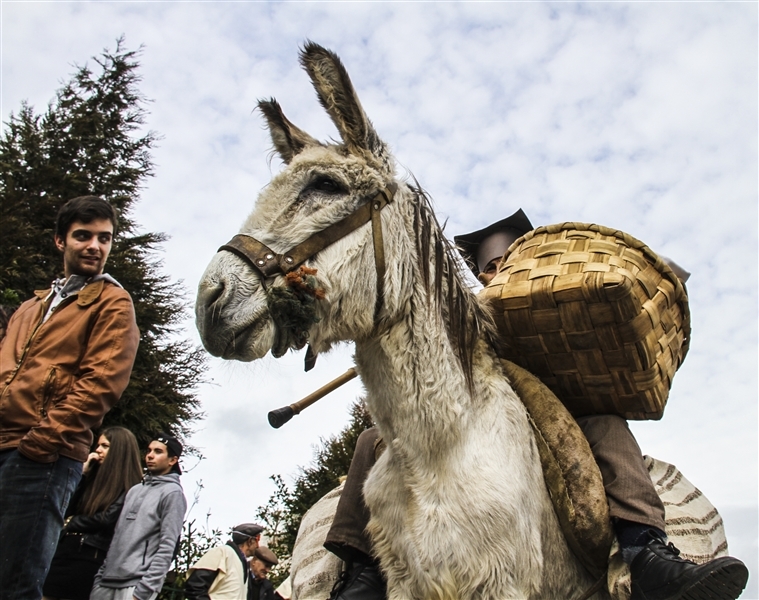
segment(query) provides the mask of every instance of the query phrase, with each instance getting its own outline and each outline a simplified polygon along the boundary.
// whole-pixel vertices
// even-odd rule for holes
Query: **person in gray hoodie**
[[[180,482],[181,470],[177,461],[183,449],[177,438],[161,433],[150,443],[146,459],[147,473],[142,483],[131,488],[127,494],[123,509],[116,526],[114,537],[103,565],[96,576],[90,600],[154,600],[160,591],[169,568],[180,536],[187,504]]]

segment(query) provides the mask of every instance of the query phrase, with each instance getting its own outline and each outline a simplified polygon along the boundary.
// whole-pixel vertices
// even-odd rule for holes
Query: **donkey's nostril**
[[[204,282],[202,282],[199,287],[196,305],[196,310],[198,314],[206,313],[207,310],[211,313],[215,312],[214,305],[223,297],[226,287],[223,282],[216,282],[210,285]]]
[[[225,288],[224,284],[220,282],[212,289],[208,291],[208,295],[206,299],[206,304],[209,308],[211,306],[221,298],[224,292]]]

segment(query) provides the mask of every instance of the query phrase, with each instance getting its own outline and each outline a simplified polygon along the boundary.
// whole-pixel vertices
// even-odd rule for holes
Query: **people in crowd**
[[[685,597],[708,597],[717,600],[735,600],[735,596],[723,588],[722,583],[729,580],[742,581],[739,589],[743,590],[748,574],[745,564],[733,557],[722,557],[702,565],[681,558],[677,549],[666,541],[664,507],[656,491],[643,461],[642,453],[626,421],[617,415],[593,415],[576,419],[588,441],[601,472],[613,525],[624,560],[630,567],[633,600],[673,600]],[[369,516],[362,494],[363,484],[376,459],[381,441],[374,427],[360,434],[331,529],[328,533],[324,546],[346,562],[347,567],[331,596],[331,600],[383,600],[387,590],[366,532]],[[521,208],[516,213],[481,230],[454,238],[463,257],[483,285],[488,285],[496,275],[503,256],[514,241],[534,228]],[[681,278],[687,278],[688,273],[675,264],[674,272]]]
[[[100,436],[95,450],[84,464],[83,477],[70,503],[59,542],[43,587],[44,600],[85,600],[89,598],[95,576],[105,558],[128,490],[142,480],[141,460],[137,440],[130,431],[122,427],[112,427],[104,430]]]
[[[178,461],[183,449],[178,439],[166,433],[160,433],[150,442],[145,460],[147,472],[142,482],[131,488],[127,494],[106,559],[96,575],[90,600],[156,600],[176,552],[187,504],[180,481],[181,469]]]
[[[250,561],[250,569],[252,576],[249,580],[248,585],[248,589],[247,600],[276,600],[276,594],[274,590],[273,585],[268,579],[268,575],[271,569],[278,564],[278,560],[275,554],[267,547],[263,546],[259,546],[255,551],[253,556]]]
[[[63,277],[22,304],[9,320],[6,335],[0,339],[0,600],[38,599],[57,545],[68,503],[78,484],[93,441],[92,430],[99,428],[106,413],[117,402],[129,381],[139,339],[131,297],[114,278],[103,272],[119,222],[111,204],[92,195],[70,199],[57,214],[54,241],[63,256]]]
[[[249,572],[248,559],[252,558],[258,548],[263,527],[254,523],[245,523],[235,527],[232,531],[232,539],[225,544],[213,548],[207,552],[191,567],[184,589],[186,600],[246,600],[248,588]]]

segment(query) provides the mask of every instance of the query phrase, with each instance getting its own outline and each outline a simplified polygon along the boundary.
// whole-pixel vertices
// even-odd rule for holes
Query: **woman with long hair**
[[[99,438],[96,450],[90,454],[83,468],[83,478],[71,501],[56,552],[43,588],[44,600],[88,600],[95,576],[105,557],[113,536],[115,526],[121,511],[127,491],[142,480],[141,460],[136,438],[130,431],[122,427],[112,427],[104,430]]]

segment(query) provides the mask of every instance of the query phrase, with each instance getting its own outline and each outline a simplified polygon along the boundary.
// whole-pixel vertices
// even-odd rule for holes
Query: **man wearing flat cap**
[[[177,438],[165,433],[159,433],[149,444],[146,460],[147,473],[141,483],[134,486],[128,491],[105,562],[96,575],[90,600],[154,600],[160,592],[176,551],[187,506],[180,480],[181,469],[178,462],[183,450],[182,445]]]
[[[258,549],[263,526],[253,523],[244,523],[233,528],[231,535],[231,540],[206,552],[190,569],[188,578],[185,584],[185,599],[190,600],[246,600],[248,593],[249,570],[248,561]]]
[[[271,569],[278,564],[278,560],[275,554],[268,548],[264,546],[259,546],[256,550],[250,562],[250,568],[252,576],[249,581],[247,600],[276,600],[278,596],[275,592],[272,584],[268,579],[268,575]]]

